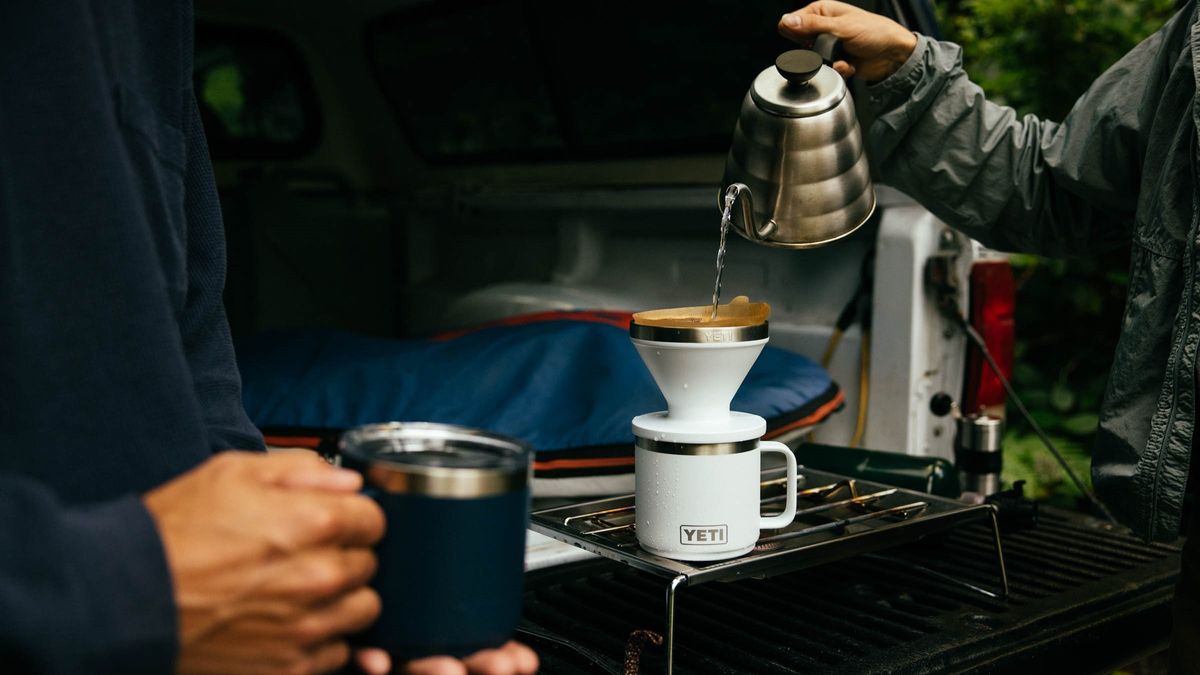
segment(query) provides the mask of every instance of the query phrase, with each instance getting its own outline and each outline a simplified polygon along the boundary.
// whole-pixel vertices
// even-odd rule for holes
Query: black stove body
[[[965,526],[904,546],[763,579],[707,584],[678,595],[674,672],[678,673],[778,673],[1105,672],[1165,647],[1170,629],[1170,602],[1179,566],[1179,547],[1147,544],[1085,516],[1046,509],[1035,527],[1003,536],[1010,588],[1007,602],[979,591],[996,585],[992,532],[983,524]],[[630,635],[637,631],[663,631],[662,580],[617,563],[600,559],[527,574],[524,616],[519,637],[539,649],[546,674],[623,673]],[[643,645],[640,673],[663,673],[662,649]]]

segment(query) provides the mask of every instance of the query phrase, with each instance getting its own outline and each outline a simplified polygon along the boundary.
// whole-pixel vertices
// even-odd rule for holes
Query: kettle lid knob
[[[806,83],[817,74],[823,64],[821,56],[814,51],[802,49],[786,51],[778,56],[775,63],[777,71],[792,85],[801,85]]]

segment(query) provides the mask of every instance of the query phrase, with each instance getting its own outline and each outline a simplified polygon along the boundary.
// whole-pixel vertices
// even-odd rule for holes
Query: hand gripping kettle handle
[[[812,51],[815,51],[822,59],[827,66],[839,60],[844,60],[848,57],[841,39],[829,33],[823,33],[816,36],[813,42]]]
[[[760,516],[760,529],[779,529],[790,525],[795,518],[796,504],[797,464],[793,451],[786,445],[780,442],[772,441],[760,441],[759,446],[761,453],[775,452],[784,456],[787,468],[785,489],[786,500],[783,512],[777,515],[768,517]]]

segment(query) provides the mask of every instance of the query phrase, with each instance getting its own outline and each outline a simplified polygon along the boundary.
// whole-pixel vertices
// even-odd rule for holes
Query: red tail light
[[[969,321],[981,336],[1006,377],[1011,379],[1013,363],[1015,290],[1011,267],[1007,260],[987,260],[974,263],[970,276],[970,298]],[[969,348],[962,412],[968,413],[997,408],[988,412],[1002,415],[1006,397],[1002,384],[977,348],[972,344]]]

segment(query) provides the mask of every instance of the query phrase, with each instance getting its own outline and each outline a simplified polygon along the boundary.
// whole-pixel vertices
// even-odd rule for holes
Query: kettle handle
[[[821,33],[816,36],[813,41],[812,50],[821,56],[826,65],[831,65],[836,61],[841,60],[845,60],[847,56],[842,40],[830,33]]]

